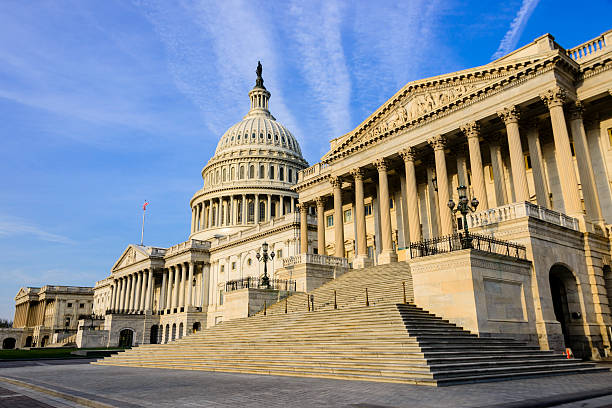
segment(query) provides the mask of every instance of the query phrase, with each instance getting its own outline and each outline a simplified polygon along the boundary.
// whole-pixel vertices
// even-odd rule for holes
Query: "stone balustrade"
[[[211,245],[209,241],[205,241],[193,239],[180,243],[169,248],[165,251],[165,255],[170,256],[192,249],[199,249],[206,250],[210,249]]]
[[[348,268],[349,264],[347,258],[328,256],[324,255],[307,253],[287,257],[282,259],[283,263],[283,267],[287,267],[296,265],[301,264],[308,264],[306,263],[321,265],[339,267],[343,267]]]
[[[608,46],[609,47],[612,40],[612,30],[611,30],[589,41],[567,50],[567,54],[574,60],[580,63],[586,62],[607,51]]]
[[[543,207],[526,202],[520,202],[506,205],[479,212],[472,213],[467,216],[468,224],[470,228],[484,226],[505,221],[517,219],[525,217],[531,217],[577,231],[579,230],[579,223],[577,219]]]
[[[298,172],[298,183],[318,176],[325,173],[328,166],[326,163],[316,163],[316,164]]]

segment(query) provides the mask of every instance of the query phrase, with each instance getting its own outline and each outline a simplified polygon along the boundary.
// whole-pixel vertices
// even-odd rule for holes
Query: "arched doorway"
[[[152,325],[150,332],[150,344],[157,344],[158,337],[158,333],[159,327],[156,325]]]
[[[32,336],[28,336],[26,339],[25,343],[25,347],[31,347],[32,345],[33,338]]]
[[[176,330],[177,328],[175,322],[172,326],[171,340],[174,341],[176,338]]]
[[[120,331],[119,339],[119,343],[118,346],[121,347],[131,347],[133,343],[133,331],[130,329],[124,329]]]
[[[560,323],[565,345],[570,348],[576,357],[588,357],[589,353],[585,347],[585,338],[582,323],[581,307],[576,278],[570,269],[563,265],[557,264],[552,267],[549,274],[549,279],[553,306],[555,317]]]
[[[184,326],[182,322],[179,325],[178,337],[179,339],[183,337]]]
[[[2,349],[14,349],[16,344],[16,339],[14,338],[5,338],[2,343]]]
[[[50,336],[46,335],[42,338],[41,343],[41,347],[45,347],[48,343],[49,339],[49,337]]]
[[[168,343],[169,339],[169,335],[170,327],[168,323],[165,328],[165,338],[164,343]]]
[[[192,327],[192,331],[193,333],[197,333],[201,328],[201,326],[200,322],[194,322]]]
[[[603,274],[605,285],[608,302],[608,303],[612,309],[612,268],[608,265],[604,265],[603,268]]]

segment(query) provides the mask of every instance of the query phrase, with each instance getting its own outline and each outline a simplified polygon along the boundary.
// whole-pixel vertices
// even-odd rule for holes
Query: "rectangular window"
[[[232,262],[231,267],[232,265],[232,270],[235,270],[236,268],[236,262]]]
[[[365,210],[365,216],[368,216],[372,214],[372,205],[370,202],[369,204],[365,204],[364,208]]]
[[[282,258],[283,254],[282,249],[280,249],[276,251],[276,255],[278,259]]]
[[[66,317],[65,320],[65,327],[69,327],[70,325],[70,321],[71,321],[70,317]]]
[[[224,265],[221,265],[220,268],[220,272],[223,273],[224,271]]]
[[[221,290],[219,292],[219,305],[223,305],[224,299],[224,292],[225,291]]]
[[[292,169],[289,169],[288,172],[288,182],[293,182],[293,173]]]
[[[344,223],[347,223],[352,222],[352,209],[348,209],[343,212],[344,219]]]
[[[72,303],[68,302],[70,303],[67,303],[67,307],[70,308],[72,307]]]
[[[392,209],[394,208],[394,203],[393,198],[390,198],[389,208]]]
[[[525,165],[527,170],[528,170],[532,168],[531,161],[529,153],[525,153],[527,154],[524,154]]]
[[[368,246],[367,249],[368,257],[370,258],[374,258],[374,250],[373,246]]]
[[[328,215],[326,218],[326,223],[327,227],[332,227],[333,225],[333,215]]]
[[[79,308],[82,308],[80,309],[84,308],[85,305],[82,303],[80,303]]]
[[[609,145],[612,149],[612,128],[608,128],[607,131],[609,139]]]

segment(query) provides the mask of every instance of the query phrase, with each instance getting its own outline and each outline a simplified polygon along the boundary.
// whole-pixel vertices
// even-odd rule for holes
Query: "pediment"
[[[461,106],[474,97],[485,95],[489,90],[517,80],[517,75],[521,72],[532,71],[537,62],[549,57],[551,53],[519,60],[496,62],[480,67],[427,79],[411,82],[404,87],[355,129],[343,136],[332,141],[330,151],[322,157],[322,162],[328,162],[345,152],[349,151],[358,146],[374,142],[384,136],[407,127],[417,125],[445,110]]]
[[[21,288],[20,288],[16,296],[15,295],[15,299],[17,299],[28,294],[27,288],[23,287]]]
[[[116,271],[149,258],[149,254],[142,248],[135,245],[130,244],[124,251],[112,268],[111,271],[112,272]]]

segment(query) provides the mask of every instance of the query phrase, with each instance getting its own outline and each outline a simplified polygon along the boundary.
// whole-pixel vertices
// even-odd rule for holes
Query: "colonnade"
[[[354,202],[355,258],[367,258],[364,200],[364,173],[375,168],[377,175],[380,218],[381,247],[379,263],[394,261],[388,181],[389,166],[394,164],[394,157],[376,157],[367,163],[345,171],[334,171],[329,183],[331,193],[323,194],[313,200],[317,210],[318,248],[325,248],[325,232],[324,217],[325,203],[330,194],[333,199],[335,256],[344,257],[344,224],[342,216],[342,185],[347,182],[354,184]],[[539,205],[550,208],[537,124],[532,120],[520,123],[520,110],[518,106],[509,106],[496,113],[504,124],[510,159],[511,180],[514,200],[506,190],[501,158],[499,130],[484,138],[489,143],[497,206],[511,202],[530,201],[524,153],[521,142],[521,127],[526,131],[533,172],[536,200]],[[452,193],[447,167],[448,139],[454,137],[453,143],[457,161],[457,173],[460,183],[467,183],[467,163],[462,149],[456,147],[467,142],[471,174],[471,191],[480,203],[478,210],[489,209],[480,143],[481,136],[479,121],[473,121],[465,124],[455,131],[442,135],[434,135],[426,141],[433,152],[434,161],[421,160],[429,179],[434,170],[437,183],[437,201],[435,207],[438,229],[434,235],[442,236],[452,234],[454,230],[453,215],[447,205]],[[565,213],[574,217],[584,218],[570,144],[570,139],[565,119],[566,92],[561,87],[554,87],[539,96],[548,109],[555,147],[555,158],[558,171]],[[572,101],[567,108],[570,113],[570,125],[586,211],[586,219],[594,223],[603,222],[602,211],[597,191],[582,118],[583,108],[580,102]],[[415,163],[417,157],[427,157],[427,146],[407,146],[399,154],[404,164],[406,191],[403,203],[406,207],[407,221],[402,228],[406,241],[415,242],[422,240],[421,218]],[[301,220],[301,237],[307,237],[306,216],[312,201],[300,204]],[[301,253],[306,253],[308,249],[307,241],[303,239],[300,246]]]
[[[111,299],[110,310],[120,313],[146,313],[151,311],[152,292],[155,282],[152,268],[132,273],[115,279],[111,287]]]
[[[160,297],[158,306],[158,310],[168,313],[174,313],[182,311],[186,311],[189,307],[193,307],[194,294],[193,285],[195,270],[195,263],[191,262],[184,262],[168,267],[163,270]]]
[[[240,195],[232,195],[216,197],[205,200],[195,205],[192,209],[191,233],[202,230],[219,227],[252,224],[271,220],[273,217],[285,215],[286,213],[295,211],[295,198],[289,195],[277,194],[244,194]],[[260,208],[265,208],[265,212],[262,215]]]

